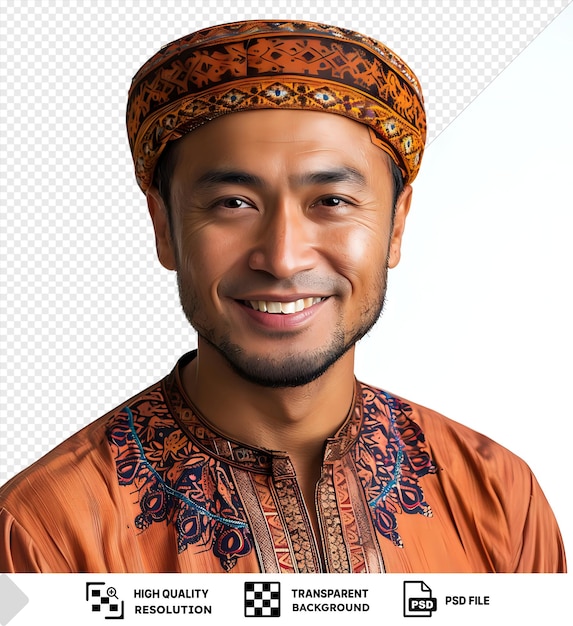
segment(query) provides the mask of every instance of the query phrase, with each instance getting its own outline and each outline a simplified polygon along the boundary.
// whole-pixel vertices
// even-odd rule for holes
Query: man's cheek
[[[384,265],[388,247],[388,242],[378,235],[366,230],[353,230],[338,237],[331,236],[329,246],[329,255],[336,266],[338,272],[350,279],[360,279],[364,282],[371,275],[376,273],[376,268]]]

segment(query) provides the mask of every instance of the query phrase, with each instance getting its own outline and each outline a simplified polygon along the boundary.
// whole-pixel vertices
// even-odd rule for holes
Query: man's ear
[[[156,187],[151,187],[146,193],[148,208],[154,226],[157,254],[160,262],[167,270],[177,270],[176,257],[174,243],[171,235],[168,210]]]
[[[401,246],[405,225],[406,218],[409,212],[412,198],[412,186],[406,185],[399,196],[397,201],[393,224],[393,229],[391,234],[388,258],[388,267],[393,268],[399,263],[401,254]]]

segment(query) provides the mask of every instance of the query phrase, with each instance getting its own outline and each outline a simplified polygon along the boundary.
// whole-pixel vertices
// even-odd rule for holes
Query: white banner
[[[566,623],[569,618],[568,597],[572,591],[571,575],[472,575],[283,575],[213,575],[161,574],[157,575],[85,574],[0,574],[0,626],[22,626],[48,624],[81,626],[121,624],[130,625],[220,624],[224,622],[257,624],[257,618],[265,618],[265,624],[348,624],[354,621],[371,624],[409,623],[412,619],[432,619],[431,624],[445,625],[500,624],[502,618],[514,623]]]

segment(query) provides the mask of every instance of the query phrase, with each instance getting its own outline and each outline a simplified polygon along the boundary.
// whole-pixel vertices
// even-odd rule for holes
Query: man
[[[1,566],[2,571],[234,572],[565,572],[565,556],[557,524],[539,485],[524,462],[487,438],[432,411],[354,380],[354,345],[376,322],[383,307],[387,270],[398,264],[402,237],[425,141],[425,116],[419,83],[409,67],[384,45],[354,32],[313,23],[250,21],[207,28],[166,46],[143,66],[134,79],[129,96],[127,122],[137,179],[148,200],[160,263],[177,273],[182,308],[198,335],[198,351],[184,355],[170,375],[78,433],[0,489]]]

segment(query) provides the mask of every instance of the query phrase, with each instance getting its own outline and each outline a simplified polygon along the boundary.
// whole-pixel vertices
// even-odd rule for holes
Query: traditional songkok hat
[[[340,28],[311,22],[291,21],[261,21],[255,20],[214,26],[193,33],[165,46],[146,63],[133,78],[127,104],[127,128],[138,184],[145,193],[152,184],[155,166],[167,143],[220,116],[239,111],[280,108],[324,111],[342,115],[367,125],[374,143],[387,152],[401,170],[406,184],[411,182],[417,174],[425,144],[426,122],[422,93],[416,76],[400,58],[383,44],[361,34]]]

